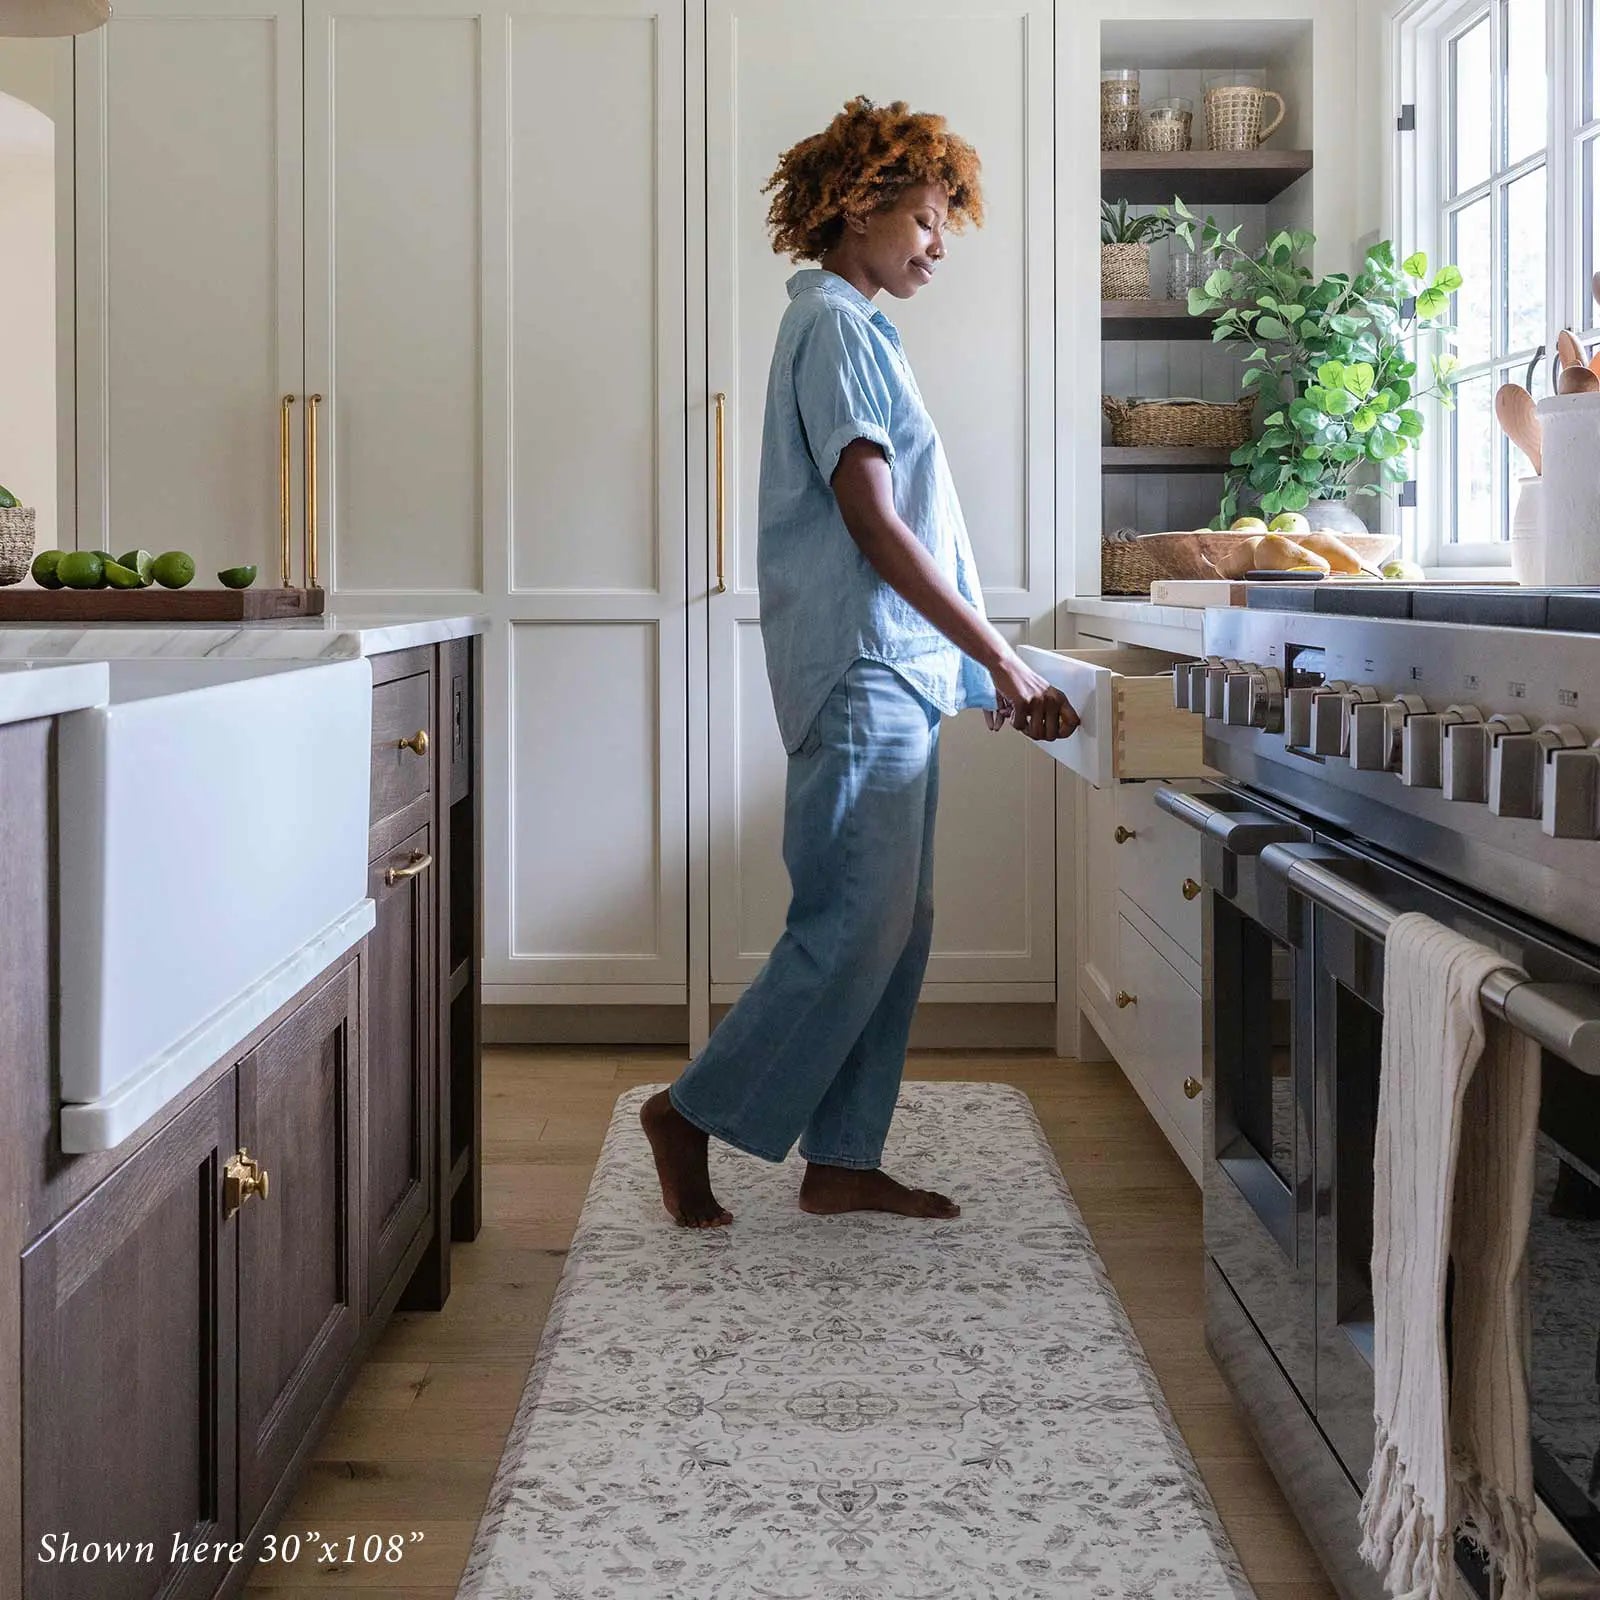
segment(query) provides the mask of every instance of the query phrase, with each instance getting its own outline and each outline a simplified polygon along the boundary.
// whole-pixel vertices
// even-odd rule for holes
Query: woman
[[[780,734],[788,754],[783,849],[793,891],[784,931],[764,968],[676,1082],[641,1108],[668,1212],[683,1227],[720,1226],[733,1220],[711,1192],[707,1154],[710,1135],[766,1160],[782,1161],[797,1139],[807,1164],[798,1202],[807,1212],[883,1211],[921,1218],[955,1218],[960,1209],[945,1196],[900,1184],[879,1169],[932,937],[931,883],[940,716],[980,706],[992,731],[1009,721],[1034,740],[1069,736],[1079,721],[1064,695],[1025,665],[985,617],[973,556],[942,448],[890,320],[872,304],[879,291],[907,300],[932,281],[945,254],[945,233],[982,220],[978,155],[938,117],[856,98],[821,132],[787,151],[768,185],[774,249],[820,265],[793,275],[770,371],[762,442],[757,563],[763,643]]]

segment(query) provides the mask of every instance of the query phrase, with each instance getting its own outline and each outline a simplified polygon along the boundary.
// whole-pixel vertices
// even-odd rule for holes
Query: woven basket
[[[1103,300],[1146,299],[1150,298],[1150,261],[1148,244],[1101,244],[1101,295]]]
[[[1112,443],[1118,446],[1183,446],[1233,448],[1249,439],[1254,399],[1249,397],[1230,403],[1184,403],[1150,402],[1135,404],[1110,396],[1102,396],[1102,406],[1111,423]]]
[[[1162,576],[1161,569],[1133,538],[1103,536],[1101,543],[1101,593],[1106,594],[1150,594],[1152,580]]]
[[[1139,148],[1145,152],[1166,153],[1189,151],[1192,144],[1192,113],[1180,113],[1175,115],[1155,116],[1146,113],[1141,122]]]
[[[1138,149],[1140,126],[1140,97],[1138,80],[1102,80],[1100,100],[1100,147],[1102,151],[1122,151]]]
[[[28,574],[33,557],[36,534],[36,513],[33,507],[0,508],[0,587],[17,584]]]
[[[1284,98],[1275,92],[1247,85],[1210,89],[1203,95],[1208,141],[1213,150],[1254,150],[1280,126],[1286,113]],[[1277,102],[1277,114],[1265,128],[1261,123],[1263,102],[1269,98]]]

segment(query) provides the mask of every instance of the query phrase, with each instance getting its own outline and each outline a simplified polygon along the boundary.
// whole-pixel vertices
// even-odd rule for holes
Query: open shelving
[[[1202,316],[1189,316],[1185,300],[1101,300],[1101,333],[1104,340],[1187,339],[1209,340],[1212,334],[1213,318]]]
[[[1260,205],[1275,199],[1312,169],[1312,151],[1261,148],[1251,151],[1190,150],[1186,152],[1102,151],[1102,198],[1144,204],[1169,204],[1176,194],[1189,204]]]
[[[1204,446],[1124,446],[1102,445],[1102,472],[1110,473],[1160,472],[1171,473],[1224,472],[1229,465],[1230,449]]]

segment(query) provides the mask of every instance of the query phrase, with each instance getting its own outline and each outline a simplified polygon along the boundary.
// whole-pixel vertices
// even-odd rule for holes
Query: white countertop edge
[[[377,655],[486,633],[492,623],[486,615],[475,613],[412,616],[394,613],[361,613],[344,611],[317,618],[236,624],[140,624],[0,623],[0,660],[72,661],[168,657],[183,658],[220,657],[267,660],[335,660]]]
[[[1065,610],[1070,614],[1142,623],[1146,625],[1172,627],[1194,632],[1202,630],[1203,608],[1184,606],[1159,605],[1133,597],[1122,598],[1094,596],[1071,597],[1062,603]]]
[[[9,670],[0,670],[0,724],[40,719],[107,704],[109,699],[109,672],[104,662],[81,662],[37,665],[12,663]]]
[[[337,959],[352,948],[376,926],[375,901],[364,898],[178,1042],[151,1060],[139,1075],[124,1081],[113,1093],[88,1103],[63,1104],[61,1115],[61,1148],[66,1154],[82,1154],[112,1149],[143,1125]]]

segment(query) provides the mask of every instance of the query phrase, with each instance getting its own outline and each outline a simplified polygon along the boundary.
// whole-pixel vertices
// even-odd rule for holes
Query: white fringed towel
[[[1375,1456],[1361,1511],[1362,1557],[1382,1574],[1389,1594],[1406,1600],[1451,1600],[1461,1592],[1452,1553],[1457,1529],[1474,1539],[1501,1569],[1501,1600],[1534,1600],[1536,1549],[1526,1353],[1525,1249],[1531,1210],[1540,1085],[1539,1047],[1482,1010],[1480,987],[1506,959],[1420,913],[1397,917],[1385,941],[1384,1027],[1374,1169]],[[1454,1259],[1450,1351],[1446,1349],[1446,1273]]]

